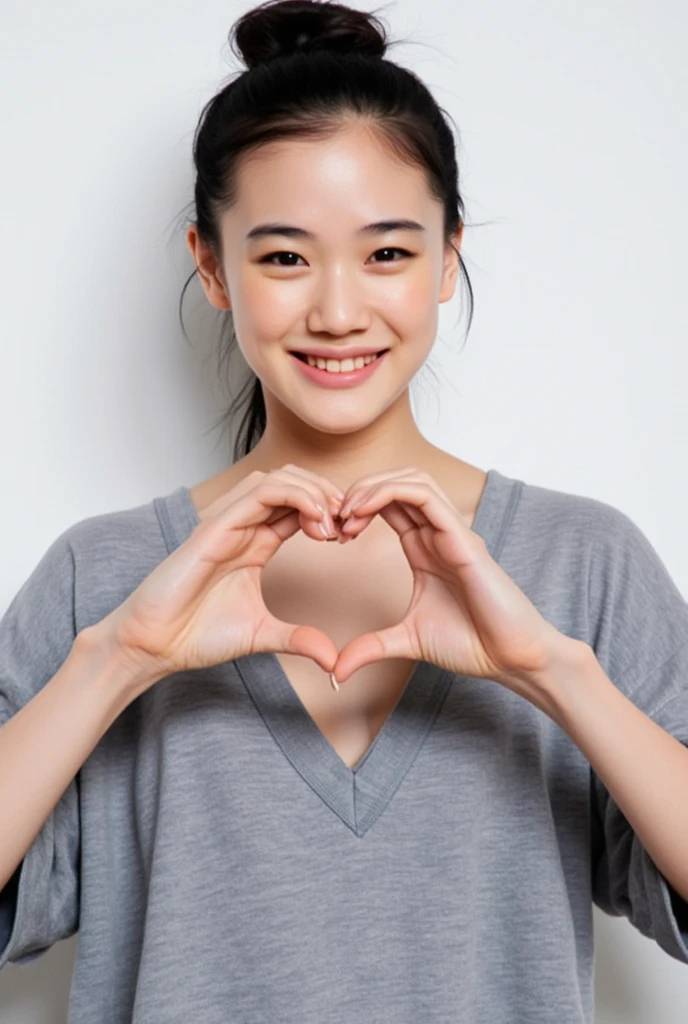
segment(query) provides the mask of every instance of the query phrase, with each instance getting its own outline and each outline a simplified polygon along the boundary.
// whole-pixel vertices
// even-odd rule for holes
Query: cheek
[[[418,258],[418,262],[405,273],[389,274],[386,278],[380,275],[380,281],[376,285],[376,292],[387,309],[403,308],[405,316],[412,315],[415,321],[423,320],[438,302],[439,291],[436,270],[431,261]]]
[[[282,283],[261,275],[248,272],[239,278],[234,294],[233,311],[235,328],[238,336],[248,339],[256,338],[256,343],[261,339],[280,338],[299,313],[294,289],[287,290]]]
[[[282,282],[248,272],[239,276],[234,289],[232,306],[233,322],[237,345],[245,361],[254,374],[262,380],[269,379],[274,362],[276,345],[281,347],[284,338],[288,336],[299,316],[302,306],[295,302],[293,285],[290,292]]]
[[[429,274],[423,274],[402,281],[400,277],[398,286],[390,290],[389,301],[385,303],[385,316],[401,338],[408,338],[420,341],[429,332],[434,336],[438,318],[438,297],[434,281]]]

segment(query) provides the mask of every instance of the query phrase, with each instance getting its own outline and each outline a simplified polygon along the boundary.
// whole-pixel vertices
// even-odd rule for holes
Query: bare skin
[[[186,236],[208,299],[215,308],[232,309],[240,351],[263,385],[267,416],[266,431],[249,455],[190,490],[198,514],[256,469],[267,472],[289,463],[324,476],[344,491],[366,475],[415,466],[432,474],[470,527],[485,484],[486,473],[430,443],[417,428],[410,405],[409,383],[430,354],[436,336],[438,304],[453,297],[457,274],[457,253],[442,240],[442,208],[429,192],[422,170],[399,163],[361,122],[352,122],[330,139],[267,144],[239,168],[238,203],[222,216],[223,262],[201,243],[194,225]],[[360,633],[387,626],[401,619],[410,602],[412,576],[395,532],[378,516],[359,537],[345,545],[314,540],[299,532],[281,547],[263,572],[263,594],[268,609],[283,619],[311,624],[327,633],[339,649]],[[414,665],[402,659],[388,659],[358,670],[335,695],[323,670],[308,658],[279,654],[278,661],[306,710],[343,762],[352,769],[366,753],[403,691]],[[295,365],[289,349],[306,350],[324,345],[334,358],[351,347],[390,348],[383,364],[361,385],[334,390],[312,383]],[[264,221],[292,225],[314,232],[315,240],[276,234],[246,242],[246,232]],[[359,235],[356,230],[369,222],[404,217],[423,224],[424,232],[396,229],[377,235]],[[391,248],[413,253],[405,259]],[[260,261],[274,253],[293,254]],[[462,232],[452,240],[458,250]]]
[[[339,649],[359,634],[389,626],[401,619],[411,600],[412,576],[395,532],[378,516],[359,537],[345,545],[314,540],[298,532],[278,550],[263,572],[263,594],[267,608],[275,615],[290,622],[306,622],[328,634]],[[306,710],[339,757],[351,769],[367,752],[405,687],[415,663],[393,658],[367,665],[355,672],[336,695],[331,688],[327,674],[311,659],[280,653],[275,656]],[[470,527],[485,484],[485,472],[437,449],[435,458],[419,467],[430,471]],[[205,508],[241,481],[253,469],[249,455],[225,471],[191,488],[191,497],[201,517]]]

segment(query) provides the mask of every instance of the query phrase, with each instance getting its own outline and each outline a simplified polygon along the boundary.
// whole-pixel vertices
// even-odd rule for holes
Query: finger
[[[292,464],[287,464],[281,468],[280,472],[287,472],[304,481],[308,481],[318,489],[326,499],[331,512],[337,513],[344,498],[344,492],[331,481],[320,474],[315,473],[300,466]]]
[[[404,503],[395,500],[380,510],[378,515],[388,523],[397,533],[400,537],[410,530],[414,529],[418,524],[414,518],[415,510]]]
[[[328,496],[317,483],[289,471],[278,470],[268,474],[258,486],[265,486],[265,484],[277,485],[283,483],[287,486],[309,495],[313,504],[317,511],[315,519],[303,505],[297,507],[301,529],[312,539],[321,540],[336,533],[331,513],[328,508]],[[283,517],[285,509],[277,507],[265,521],[267,525],[272,526],[274,522]]]
[[[344,502],[342,504],[342,512],[347,507],[362,493],[372,487],[387,480],[392,479],[406,477],[421,472],[414,467],[405,469],[398,469],[376,474],[370,474],[360,478],[352,483],[346,491]]]
[[[334,525],[334,517],[339,511],[341,504],[337,488],[327,480],[299,467],[286,466],[272,472],[269,477],[291,481],[304,487],[313,497],[326,514],[324,520],[327,530],[327,534],[331,537],[336,536],[337,532]]]
[[[331,672],[337,660],[337,649],[332,640],[324,633],[313,627],[307,625],[285,622],[268,613],[263,620],[255,636],[253,650],[257,652],[280,652],[311,658],[327,673]]]
[[[379,515],[391,525],[401,537],[412,527],[420,528],[428,524],[428,518],[423,508],[399,501],[395,503],[398,511],[391,518],[383,513],[384,509],[374,497],[380,492],[380,485],[362,493],[356,500],[355,506],[341,527],[342,533],[349,538],[359,535],[375,515]],[[431,488],[434,493],[456,514],[454,506],[449,503],[441,492]],[[389,480],[385,494],[389,494],[395,482]],[[399,515],[403,505],[404,518],[400,520]],[[371,514],[366,510],[372,507]]]
[[[367,515],[361,512],[361,508],[376,491],[375,486],[363,492],[354,499],[354,506],[346,515],[346,510],[343,508],[339,518],[342,519],[342,529],[345,529],[348,523],[363,519],[366,526],[375,515]],[[406,514],[412,524],[419,526],[423,525],[427,520],[423,513],[419,510],[407,505],[406,508]],[[356,529],[355,533],[360,533],[361,529]]]
[[[340,651],[332,671],[338,683],[345,682],[359,669],[367,665],[384,659],[399,658],[417,660],[420,656],[403,622],[386,629],[364,634],[347,643]]]
[[[482,557],[484,546],[483,539],[469,527],[450,502],[425,483],[405,482],[397,479],[381,485],[356,508],[357,515],[382,514],[382,509],[395,500],[407,505],[407,514],[415,516],[420,513],[424,519],[414,528],[421,531],[429,526],[434,532],[432,542],[441,558],[452,571],[459,570],[472,565]],[[405,534],[401,533],[402,545]]]
[[[345,500],[342,506],[342,513],[348,508],[364,493],[381,483],[394,479],[414,480],[420,483],[425,483],[435,491],[440,497],[449,502],[449,498],[439,485],[435,478],[426,471],[413,467],[402,470],[394,470],[383,473],[370,475],[359,479],[348,489]]]
[[[265,524],[272,528],[284,518],[284,513],[294,509],[298,511],[300,524],[306,533],[315,539],[323,540],[323,535],[318,526],[325,515],[307,488],[301,485],[278,479],[271,474],[267,474],[249,491],[243,494],[225,508],[223,512],[201,523],[199,530],[205,529],[203,535],[207,540],[208,557],[223,561],[222,545],[218,541],[218,534],[237,527],[247,527]]]
[[[282,515],[267,524],[277,535],[282,543],[303,529],[299,511],[295,509],[283,510]],[[319,534],[318,539],[323,539]]]
[[[344,493],[327,479],[297,466],[290,465],[268,472],[256,470],[248,474],[229,491],[218,498],[198,515],[200,520],[220,515],[243,495],[251,492],[257,484],[265,479],[283,479],[298,483],[305,487],[322,507],[329,510],[331,515],[338,513]]]
[[[340,527],[340,534],[344,541],[352,539],[362,533],[377,515],[386,521],[397,533],[401,538],[409,530],[425,522],[425,518],[419,513],[403,503],[394,501],[374,515],[360,516],[354,511]]]
[[[412,517],[418,526],[428,521],[437,529],[444,530],[455,529],[458,524],[465,530],[468,530],[460,521],[457,511],[444,495],[426,482],[408,481],[397,478],[378,485],[362,495],[356,504],[354,511],[357,516],[371,515],[379,513],[381,509],[394,500],[403,501],[407,506],[406,514]]]

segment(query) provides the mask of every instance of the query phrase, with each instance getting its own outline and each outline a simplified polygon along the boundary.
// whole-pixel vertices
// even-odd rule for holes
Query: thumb
[[[337,659],[338,652],[333,642],[327,635],[315,628],[307,625],[285,622],[268,614],[256,636],[255,650],[290,654],[307,657],[317,663],[325,672],[330,673]]]
[[[356,671],[365,665],[385,659],[395,658],[416,660],[417,655],[413,652],[407,629],[402,622],[389,628],[364,634],[347,643],[340,651],[333,672],[337,682],[344,682]]]

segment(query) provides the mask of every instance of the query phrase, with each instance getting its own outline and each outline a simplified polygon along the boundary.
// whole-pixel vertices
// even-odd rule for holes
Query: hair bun
[[[230,44],[234,53],[238,52],[249,70],[266,61],[298,52],[312,52],[318,50],[329,50],[341,53],[356,53],[383,58],[388,44],[384,27],[374,15],[327,0],[268,0],[243,14],[234,25],[230,37]]]

